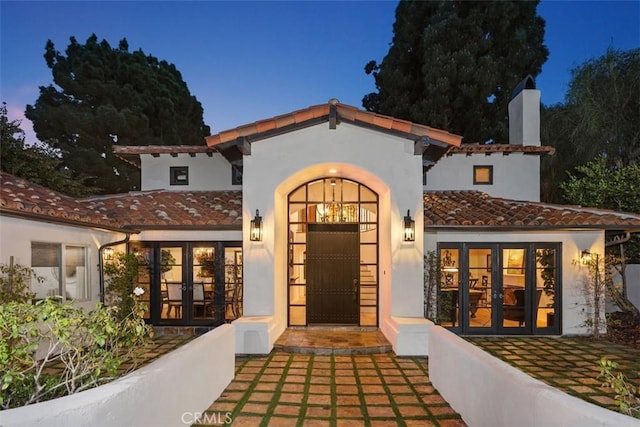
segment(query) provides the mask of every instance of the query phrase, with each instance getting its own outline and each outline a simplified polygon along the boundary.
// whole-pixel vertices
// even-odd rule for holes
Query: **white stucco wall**
[[[14,263],[26,266],[31,266],[31,242],[44,242],[88,247],[87,262],[89,290],[89,298],[87,302],[78,301],[78,305],[88,308],[93,308],[99,299],[98,249],[103,244],[124,239],[125,235],[121,233],[115,233],[63,225],[30,221],[6,216],[1,216],[0,221],[0,262],[8,264],[10,257],[14,256]]]
[[[592,404],[563,392],[527,375],[441,327],[435,326],[430,329],[429,338],[429,377],[433,385],[454,410],[460,414],[467,425],[474,426],[514,426],[523,427],[554,426],[595,426],[606,427],[638,426],[638,420],[633,418]]]
[[[475,190],[484,192],[494,197],[499,197],[517,200],[540,201],[540,157],[536,155],[525,155],[521,153],[511,153],[507,157],[498,152],[489,156],[482,154],[473,154],[469,156],[465,154],[457,154],[442,157],[427,173],[427,182],[423,189],[428,191]],[[493,185],[474,185],[473,172],[474,166],[493,166]]]
[[[587,314],[590,308],[586,302],[585,281],[588,268],[579,264],[580,255],[582,250],[587,249],[593,253],[604,254],[604,231],[572,230],[571,231],[509,232],[454,232],[450,231],[432,232],[425,234],[425,253],[429,251],[437,251],[437,242],[470,243],[518,243],[543,242],[562,243],[562,334],[568,335],[575,334],[588,334],[588,328],[583,324],[587,319]],[[604,299],[601,309],[604,313]]]
[[[188,154],[178,154],[176,158],[168,154],[161,154],[158,158],[150,155],[141,155],[141,191],[161,189],[166,189],[178,191],[205,191],[238,190],[242,189],[242,185],[232,185],[232,177],[231,166],[221,154],[215,153],[210,157],[200,152],[193,157]],[[189,166],[189,185],[170,185],[170,167]]]
[[[413,142],[348,124],[339,124],[335,130],[330,130],[328,123],[318,125],[253,143],[251,156],[244,156],[243,197],[244,232],[248,235],[250,221],[258,208],[263,219],[264,233],[263,242],[244,241],[244,316],[270,316],[277,325],[273,333],[279,335],[287,325],[286,267],[287,251],[287,195],[298,186],[313,179],[330,176],[346,178],[365,184],[379,194],[379,261],[381,326],[384,330],[384,318],[389,319],[392,315],[404,317],[422,317],[422,213],[421,156],[414,155]],[[402,242],[402,220],[408,208],[416,222],[416,242]],[[337,170],[333,175],[329,169]]]

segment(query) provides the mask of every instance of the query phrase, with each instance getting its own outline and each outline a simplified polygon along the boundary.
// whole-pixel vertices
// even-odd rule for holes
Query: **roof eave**
[[[77,227],[88,228],[99,230],[128,233],[139,233],[136,228],[131,227],[127,225],[123,226],[115,226],[73,220],[66,218],[62,218],[47,216],[30,212],[19,211],[19,212],[3,208],[0,208],[0,215],[23,219],[28,219],[48,223],[65,225]]]

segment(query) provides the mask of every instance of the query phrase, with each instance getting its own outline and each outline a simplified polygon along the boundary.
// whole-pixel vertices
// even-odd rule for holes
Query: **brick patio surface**
[[[618,363],[618,371],[624,374],[636,388],[640,390],[640,350],[604,341],[593,341],[585,338],[573,337],[464,337],[470,342],[540,381],[594,404],[616,411],[617,407],[614,400],[615,394],[611,389],[601,387],[602,380],[598,379],[599,371],[598,362],[603,356]]]
[[[270,355],[237,358],[235,378],[222,394],[205,412],[199,425],[214,425],[229,419],[233,427],[250,426],[325,426],[329,427],[392,426],[464,426],[465,424],[433,387],[428,378],[428,362],[426,358],[399,358],[390,353],[379,354],[327,355],[287,353],[274,351]]]

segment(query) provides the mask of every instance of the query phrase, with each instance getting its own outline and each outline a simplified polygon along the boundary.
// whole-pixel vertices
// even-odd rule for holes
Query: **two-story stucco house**
[[[423,125],[359,110],[336,100],[211,135],[202,146],[116,146],[115,154],[141,168],[141,191],[80,199],[66,197],[2,173],[0,258],[31,266],[48,280],[33,289],[41,296],[57,294],[86,303],[100,299],[104,284],[99,267],[115,250],[135,252],[145,263],[137,282],[145,288],[149,322],[159,326],[208,327],[234,318],[237,353],[268,353],[287,326],[346,325],[380,329],[400,355],[427,355],[427,335],[431,322],[424,317],[424,256],[434,250],[443,269],[438,293],[441,325],[463,334],[584,334],[584,268],[575,262],[583,250],[604,254],[605,240],[614,233],[640,231],[640,215],[540,203],[540,156],[553,154],[553,148],[540,146],[540,94],[530,76],[515,90],[510,106],[510,140],[508,144],[461,144],[461,137]]]

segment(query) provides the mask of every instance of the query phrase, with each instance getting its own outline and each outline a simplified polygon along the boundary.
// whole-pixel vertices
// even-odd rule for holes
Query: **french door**
[[[440,244],[439,254],[442,271],[438,302],[438,319],[441,325],[451,328],[463,334],[551,334],[560,332],[559,304],[560,300],[559,271],[560,244],[550,243],[502,244],[461,244]]]
[[[145,314],[152,324],[163,325],[180,325],[209,326],[223,323],[231,316],[240,316],[237,302],[241,306],[242,274],[241,247],[224,242],[137,242],[131,245],[131,250],[138,258],[140,264],[137,285],[146,290],[142,297],[148,308]]]

